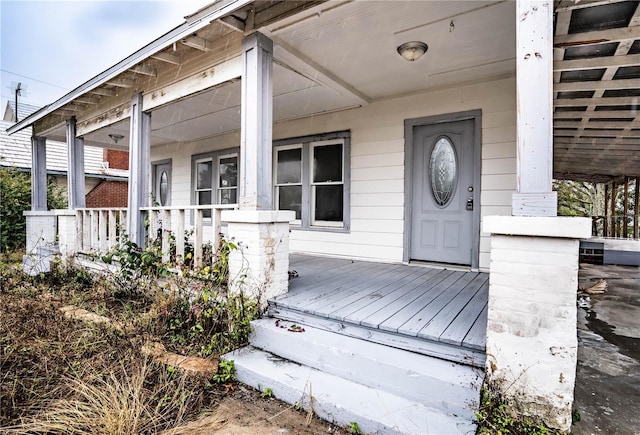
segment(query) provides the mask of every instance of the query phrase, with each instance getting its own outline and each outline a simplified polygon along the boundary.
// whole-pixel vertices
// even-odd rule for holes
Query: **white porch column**
[[[516,8],[516,75],[517,97],[517,192],[512,195],[512,215],[517,216],[557,216],[557,193],[552,191],[553,163],[553,34],[553,2],[549,0],[518,0]]]
[[[243,40],[243,64],[241,108],[241,171],[239,208],[243,209],[256,210],[273,210],[272,165],[272,113],[273,109],[272,78],[273,42],[261,33],[254,33]]]
[[[129,160],[128,205],[127,222],[127,232],[130,240],[135,242],[140,247],[144,246],[145,238],[144,219],[141,207],[149,206],[150,198],[150,156],[151,114],[143,112],[142,102],[143,102],[142,94],[136,94],[131,101]]]
[[[243,65],[241,107],[241,119],[240,184],[239,211],[222,211],[222,220],[228,222],[228,234],[241,247],[230,254],[230,291],[247,293],[258,298],[264,306],[268,298],[284,293],[288,290],[288,253],[289,222],[296,217],[293,211],[273,211],[272,163],[272,112],[273,108],[272,83],[273,42],[263,34],[254,33],[243,40]]]
[[[69,209],[84,208],[85,204],[84,157],[84,140],[80,137],[76,137],[76,117],[71,117],[67,123],[67,128],[66,132],[68,152],[68,170],[67,174],[68,188],[68,205]]]
[[[32,152],[31,189],[32,196],[31,201],[31,211],[47,211],[47,179],[46,156],[46,138],[34,136],[31,139]]]
[[[483,231],[491,234],[491,257],[486,350],[487,358],[486,366],[487,384],[518,408],[517,413],[540,419],[549,426],[566,431],[570,430],[577,357],[577,324],[576,301],[579,239],[590,237],[591,221],[587,218],[557,217],[557,195],[552,190],[553,148],[552,111],[552,71],[553,1],[518,0],[516,9],[517,65],[517,192],[512,195],[512,216],[488,216],[483,219]]]

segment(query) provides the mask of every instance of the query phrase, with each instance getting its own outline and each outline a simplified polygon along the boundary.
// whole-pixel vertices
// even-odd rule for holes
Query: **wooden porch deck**
[[[485,339],[487,322],[488,274],[438,269],[421,266],[389,264],[292,254],[290,258],[290,270],[295,270],[298,276],[290,280],[288,293],[271,300],[269,313],[275,317],[298,322],[446,359],[480,366],[484,364]]]

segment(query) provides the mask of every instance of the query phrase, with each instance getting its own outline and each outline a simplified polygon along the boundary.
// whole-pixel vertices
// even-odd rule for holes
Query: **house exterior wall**
[[[127,207],[128,199],[128,183],[126,182],[108,180],[104,180],[86,194],[86,208],[122,208]]]
[[[516,185],[516,119],[515,78],[500,80],[457,87],[376,102],[365,107],[274,124],[273,140],[344,130],[351,131],[351,165],[350,232],[292,229],[290,243],[291,251],[332,255],[386,262],[401,262],[403,257],[404,207],[404,120],[477,109],[482,109],[481,192],[480,198],[481,216],[511,214],[511,195]],[[173,144],[151,148],[152,160],[172,158],[172,205],[188,205],[191,201],[191,155],[234,147],[239,145],[239,132],[187,144]],[[490,237],[482,232],[480,239],[480,270],[489,270]]]
[[[103,149],[103,162],[107,162],[110,169],[116,169],[129,170],[129,152],[120,150],[108,149]]]

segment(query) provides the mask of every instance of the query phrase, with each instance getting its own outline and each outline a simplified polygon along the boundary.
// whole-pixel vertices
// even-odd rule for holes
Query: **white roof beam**
[[[169,53],[164,52],[160,52],[151,56],[151,58],[164,62],[175,65],[179,65],[181,64],[181,60],[179,56]]]
[[[640,138],[640,131],[628,131],[617,129],[600,129],[598,130],[588,130],[583,132],[579,137],[592,138]],[[554,128],[554,134],[564,134],[571,135],[576,133],[576,130],[560,128]]]
[[[343,95],[349,95],[355,98],[360,105],[368,105],[372,99],[361,92],[353,86],[319,65],[313,60],[290,45],[283,40],[273,35],[263,32],[274,41],[274,61],[282,64],[290,68],[305,77],[315,82],[328,87]]]
[[[573,46],[588,45],[609,42],[616,42],[628,40],[632,40],[640,38],[640,26],[636,25],[632,25],[627,27],[587,32],[562,35],[558,35],[554,37],[554,48]]]
[[[623,79],[619,80],[589,81],[562,83],[558,83],[554,84],[554,90],[558,92],[592,90],[628,89],[636,88],[640,88],[640,79]]]
[[[92,90],[87,93],[104,96],[114,96],[116,95],[116,91],[111,89],[101,88],[96,88]]]
[[[554,10],[559,11],[567,11],[602,5],[626,1],[628,0],[560,0],[558,7]]]
[[[630,105],[640,106],[640,97],[634,96],[628,97],[611,97],[589,98],[558,99],[554,99],[554,107],[569,107],[592,106]]]
[[[210,51],[211,49],[209,42],[205,39],[194,35],[182,39],[180,42],[184,45],[201,51]]]
[[[107,84],[123,88],[130,88],[134,87],[135,82],[133,80],[129,79],[121,78],[117,77],[108,81]]]
[[[637,66],[640,62],[640,54],[636,54],[632,55],[624,55],[582,59],[558,61],[554,62],[553,67],[554,71],[567,71],[582,70],[606,68],[618,67]]]
[[[148,76],[155,77],[157,76],[157,69],[149,65],[137,65],[133,67],[128,70],[134,73]]]
[[[223,17],[218,20],[221,24],[235,31],[244,32],[245,30],[245,23],[241,20],[232,15],[228,15],[230,16]]]
[[[627,122],[623,121],[592,121],[594,120],[586,121],[554,121],[554,128],[600,128],[604,129],[629,128],[640,128],[640,121],[631,121]]]

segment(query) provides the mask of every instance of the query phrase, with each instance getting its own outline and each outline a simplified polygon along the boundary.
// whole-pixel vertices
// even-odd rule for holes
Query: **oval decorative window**
[[[161,172],[160,179],[160,190],[160,204],[161,206],[165,206],[167,202],[168,190],[168,175],[166,170]]]
[[[440,137],[437,141],[431,153],[430,162],[430,177],[432,194],[436,202],[439,207],[445,207],[451,199],[454,193],[458,176],[458,171],[455,150],[450,140],[445,137]]]

